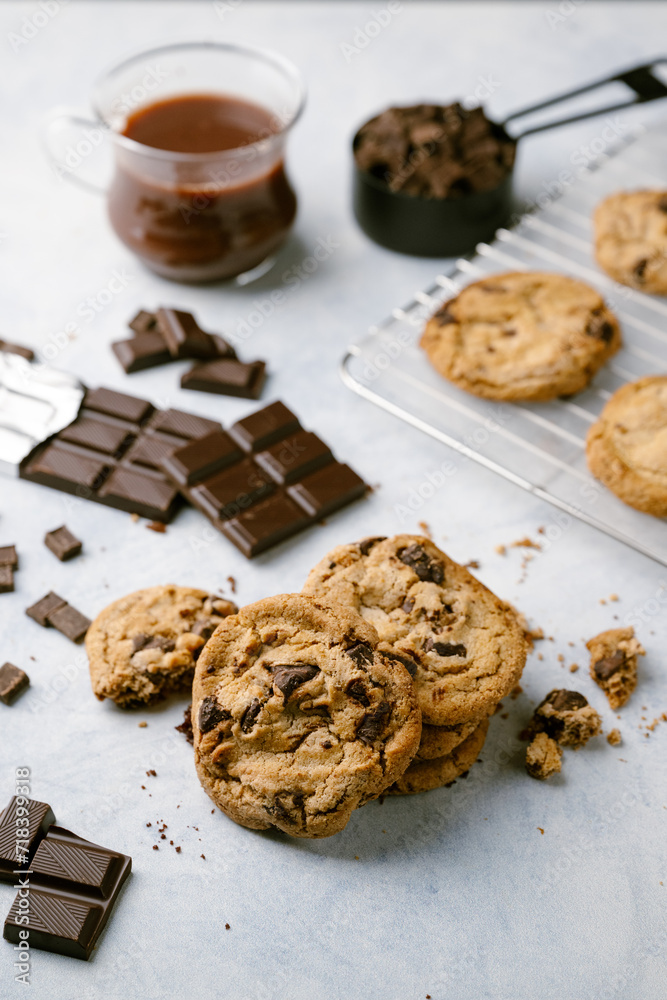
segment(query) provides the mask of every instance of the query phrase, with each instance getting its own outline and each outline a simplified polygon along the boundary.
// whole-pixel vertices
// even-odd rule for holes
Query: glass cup
[[[106,192],[110,222],[118,237],[145,265],[163,277],[184,282],[202,282],[234,278],[242,284],[269,269],[276,251],[285,240],[296,215],[296,197],[285,172],[284,159],[287,136],[302,111],[306,94],[299,73],[290,62],[277,54],[253,48],[214,42],[186,42],[157,48],[133,57],[114,68],[99,81],[93,94],[94,121],[75,114],[55,114],[47,124],[45,139],[55,172],[89,189]],[[152,104],[189,95],[229,97],[258,105],[267,111],[267,125],[257,141],[232,149],[205,153],[174,152],[145,145],[122,134],[131,115]],[[111,183],[102,187],[87,177],[104,150],[112,154],[113,169]]]

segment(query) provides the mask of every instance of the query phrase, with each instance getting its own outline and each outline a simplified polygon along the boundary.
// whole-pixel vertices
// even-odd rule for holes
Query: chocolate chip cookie
[[[605,631],[594,637],[585,644],[591,654],[590,675],[607,696],[611,708],[616,709],[624,705],[629,699],[637,684],[637,657],[645,654],[645,650],[636,638],[632,627],[625,627]]]
[[[403,664],[377,649],[378,636],[375,628],[352,610],[299,595],[282,595],[258,601],[228,619],[209,641],[198,662],[194,681],[192,712],[196,769],[203,787],[218,807],[237,823],[256,830],[275,827],[296,837],[327,837],[343,829],[355,808],[380,794],[402,774],[420,746],[421,718],[412,681]]]
[[[582,391],[605,362],[620,349],[622,341],[618,322],[597,291],[583,283],[560,274],[539,272],[517,272],[490,276],[470,285],[442,306],[427,323],[420,343],[438,372],[461,389],[487,399],[517,401],[522,400],[543,401]]]
[[[623,191],[615,193],[603,200],[597,207],[594,214],[595,255],[600,266],[616,281],[647,292],[663,295],[667,294],[667,190],[640,190],[635,192]]]
[[[409,765],[406,771],[388,790],[385,794],[416,794],[449,785],[467,772],[477,759],[485,741],[489,723],[488,718],[475,728],[473,732],[447,756],[425,761],[416,761]]]
[[[380,639],[379,648],[407,668],[413,678],[424,722],[436,726],[456,726],[491,715],[498,701],[517,684],[525,663],[527,649],[524,634],[513,608],[501,601],[467,571],[439,550],[432,541],[422,536],[399,535],[392,538],[371,538],[333,549],[309,574],[302,593],[318,596],[355,610],[377,629]]]
[[[588,465],[592,474],[628,505],[657,517],[667,517],[667,376],[649,376],[623,386],[615,392],[588,433],[586,447]]]
[[[439,726],[423,724],[419,749],[415,757],[415,761],[431,760],[447,756],[473,732],[479,724],[480,720],[475,720],[452,726]]]
[[[581,693],[564,689],[554,689],[543,700],[536,709],[528,726],[521,734],[522,738],[532,741],[538,733],[545,733],[559,745],[577,749],[585,745],[588,740],[601,732],[601,717]]]
[[[99,614],[88,630],[86,642],[93,691],[99,700],[109,698],[122,708],[131,708],[157,701],[173,691],[191,687],[196,661],[207,640],[226,616],[238,610],[232,602],[209,595],[206,591],[172,585],[164,585],[138,591],[116,601]]]

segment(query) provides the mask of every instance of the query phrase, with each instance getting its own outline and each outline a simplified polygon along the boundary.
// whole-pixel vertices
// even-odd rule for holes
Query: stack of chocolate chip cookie
[[[525,664],[526,642],[515,612],[426,538],[401,534],[392,538],[371,538],[332,550],[311,572],[302,592],[352,608],[375,627],[379,636],[378,649],[410,672],[422,716],[422,732],[419,747],[407,770],[386,790],[391,794],[417,793],[451,783],[475,762],[484,743],[490,718],[500,700],[517,684]]]
[[[344,828],[354,809],[381,795],[413,793],[449,784],[474,763],[484,743],[490,714],[521,676],[526,656],[525,636],[514,612],[425,538],[403,535],[391,539],[373,538],[334,549],[312,570],[301,595],[282,595],[262,600],[227,618],[210,637],[196,665],[192,712],[196,767],[201,783],[214,802],[236,822],[254,829],[278,828],[297,837],[326,837]]]

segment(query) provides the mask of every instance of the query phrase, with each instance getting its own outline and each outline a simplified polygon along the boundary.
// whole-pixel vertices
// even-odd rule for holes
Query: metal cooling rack
[[[360,342],[349,347],[341,365],[342,380],[355,392],[554,506],[667,566],[667,527],[664,521],[628,508],[589,474],[585,457],[585,436],[608,399],[621,385],[643,375],[667,372],[667,301],[619,285],[602,272],[592,257],[592,211],[601,199],[616,190],[667,186],[663,167],[667,160],[667,128],[647,132],[640,127],[605,156],[581,171],[563,195],[535,212],[527,213],[513,230],[499,229],[492,244],[480,244],[474,256],[459,260],[451,274],[437,276],[434,284],[403,308],[398,308]],[[542,403],[496,403],[473,397],[447,382],[431,367],[418,343],[425,321],[440,305],[472,281],[496,272],[527,269],[559,271],[592,284],[600,291],[621,322],[625,346],[598,374],[586,390],[572,398]]]

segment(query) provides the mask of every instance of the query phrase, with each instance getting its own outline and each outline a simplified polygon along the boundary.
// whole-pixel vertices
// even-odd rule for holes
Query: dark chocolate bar
[[[14,796],[0,815],[0,880],[14,885],[17,871],[27,869],[40,842],[47,830],[56,820],[50,805],[22,796]]]
[[[224,358],[197,365],[181,376],[181,387],[192,390],[243,398],[256,399],[260,397],[266,378],[266,364],[262,360],[246,364],[232,358]]]
[[[104,388],[88,391],[77,420],[47,442],[39,445],[20,466],[20,476],[24,479],[157,521],[166,522],[171,520],[183,500],[160,469],[159,459],[191,440],[221,428],[217,422],[176,410],[156,411],[151,402]]]
[[[0,669],[0,699],[4,704],[9,705],[29,686],[29,676],[21,669],[12,664],[7,662]]]
[[[282,403],[276,402],[234,424],[227,434],[212,434],[187,444],[162,459],[162,468],[187,499],[207,517],[215,527],[249,558],[264,551],[363,495],[368,488],[362,479],[347,466],[337,462],[328,446],[314,434],[303,429],[295,415]]]
[[[58,826],[51,826],[39,845],[32,860],[26,888],[19,891],[4,924],[4,938],[15,944],[21,943],[20,930],[29,929],[29,946],[80,959],[87,960],[107,922],[121,889],[131,870],[130,857],[89,842]],[[24,921],[27,912],[29,923]]]
[[[62,527],[46,533],[44,540],[46,547],[61,561],[66,561],[80,554],[82,550],[82,542],[73,535],[66,526],[60,526]]]

